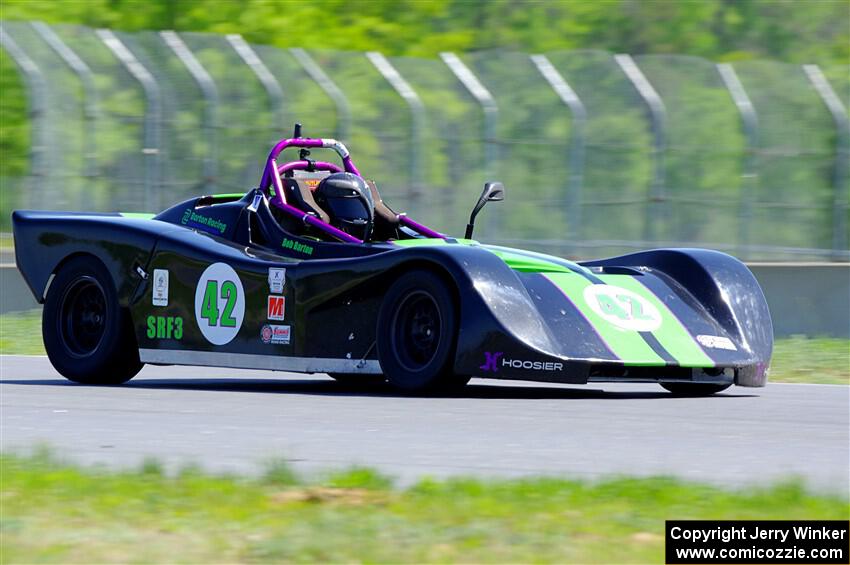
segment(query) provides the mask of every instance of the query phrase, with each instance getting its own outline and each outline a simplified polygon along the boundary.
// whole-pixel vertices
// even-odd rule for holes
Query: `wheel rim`
[[[414,372],[423,369],[434,359],[440,346],[442,318],[437,302],[430,294],[424,291],[416,291],[407,295],[396,309],[392,324],[391,333],[393,350],[399,362],[406,370]]]
[[[76,280],[68,287],[63,298],[61,312],[59,319],[60,331],[65,346],[71,355],[78,357],[85,357],[95,352],[102,340],[105,333],[106,323],[106,298],[102,286],[92,277],[84,276]]]

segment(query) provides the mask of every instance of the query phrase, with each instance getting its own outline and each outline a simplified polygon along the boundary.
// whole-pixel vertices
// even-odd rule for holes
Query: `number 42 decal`
[[[584,289],[584,299],[591,310],[607,322],[620,329],[642,332],[650,332],[659,328],[662,322],[662,318],[658,308],[645,298],[630,290],[613,285],[591,284]]]
[[[648,320],[653,319],[643,312],[643,308],[640,302],[630,295],[617,294],[612,297],[611,295],[598,295],[597,299],[602,310],[623,320]]]
[[[225,281],[221,284],[221,294],[218,290],[219,285],[217,280],[209,280],[206,284],[206,288],[203,299],[201,313],[201,317],[207,319],[209,326],[236,327],[236,319],[232,316],[236,303],[238,292],[235,283],[229,280]],[[219,317],[219,309],[218,305],[219,297],[225,300],[225,304],[220,320]]]
[[[213,263],[206,268],[198,281],[195,294],[195,316],[198,327],[205,338],[211,343],[218,345],[223,345],[230,342],[236,337],[243,322],[245,309],[245,295],[241,281],[235,270],[225,263]]]

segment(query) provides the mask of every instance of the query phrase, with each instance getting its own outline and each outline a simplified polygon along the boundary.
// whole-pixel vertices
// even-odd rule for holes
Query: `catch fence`
[[[663,246],[696,246],[722,249],[747,260],[850,260],[848,240],[850,68],[757,61],[718,64],[692,56],[630,55],[581,50],[531,54],[500,50],[426,58],[396,57],[373,53],[293,49],[248,44],[241,36],[147,31],[132,33],[32,22],[3,21],[0,39],[3,72],[19,71],[29,117],[18,116],[28,152],[4,148],[3,160],[26,160],[2,178],[2,225],[8,227],[9,210],[19,207],[96,210],[155,211],[194,194],[244,191],[257,185],[265,156],[274,140],[289,136],[296,121],[304,124],[306,136],[341,138],[364,175],[375,180],[388,204],[446,232],[460,234],[485,179],[503,181],[508,199],[483,211],[476,238],[582,258]]]

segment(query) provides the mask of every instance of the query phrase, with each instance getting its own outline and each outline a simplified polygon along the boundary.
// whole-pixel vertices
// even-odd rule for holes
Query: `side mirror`
[[[471,239],[474,228],[474,222],[477,215],[487,202],[491,201],[495,202],[504,200],[505,194],[505,188],[501,182],[490,182],[485,183],[483,191],[471,213],[469,223],[467,224],[465,236],[466,239]]]

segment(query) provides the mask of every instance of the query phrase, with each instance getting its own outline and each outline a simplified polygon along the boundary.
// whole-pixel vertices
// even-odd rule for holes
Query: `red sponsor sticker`
[[[267,325],[262,326],[261,333],[261,338],[264,344],[289,344],[291,333],[290,326],[276,325]]]
[[[264,343],[270,343],[272,339],[273,333],[272,327],[268,325],[264,325],[261,330],[261,338]]]
[[[269,320],[275,320],[282,321],[284,320],[285,306],[285,297],[281,296],[268,296],[267,311],[267,316]]]

